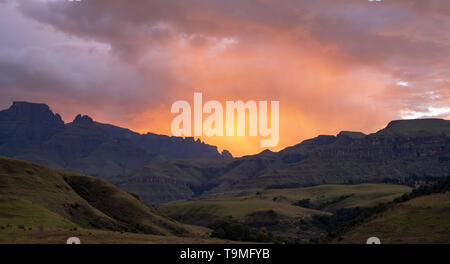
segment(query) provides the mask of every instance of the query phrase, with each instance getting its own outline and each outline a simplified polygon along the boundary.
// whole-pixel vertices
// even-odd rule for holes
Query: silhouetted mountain
[[[424,119],[420,120],[409,120],[393,121],[385,128],[373,134],[367,135],[355,132],[342,132],[335,136],[319,136],[283,150],[277,153],[263,153],[242,158],[227,165],[230,167],[237,166],[238,170],[234,169],[223,175],[227,180],[223,182],[210,192],[228,192],[230,189],[244,191],[250,188],[271,188],[291,186],[303,186],[323,184],[352,184],[368,182],[386,182],[406,184],[412,184],[416,181],[436,178],[447,176],[450,172],[450,121],[439,119]]]
[[[12,106],[8,109],[0,112],[0,151],[3,155],[14,156],[18,154],[27,148],[39,142],[45,141],[49,139],[55,134],[63,130],[64,128],[64,123],[59,115],[52,112],[46,104],[32,104],[24,102],[14,102]]]
[[[144,135],[122,128],[107,124],[98,123],[88,116],[78,115],[72,123],[64,124],[59,115],[53,113],[47,105],[22,102],[14,102],[10,108],[0,112],[0,155],[5,155],[43,164],[52,168],[76,171],[108,179],[125,174],[164,157],[173,158],[199,158],[216,159],[229,158],[226,151],[223,156],[217,151],[217,147],[205,144],[199,141],[195,141],[191,138],[170,137],[148,133]]]

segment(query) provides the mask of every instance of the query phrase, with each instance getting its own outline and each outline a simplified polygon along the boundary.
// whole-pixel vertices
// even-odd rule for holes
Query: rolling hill
[[[424,185],[401,197],[396,199],[392,202],[383,204],[376,210],[372,210],[375,214],[371,213],[362,218],[352,228],[344,228],[336,233],[340,235],[333,241],[337,243],[363,243],[370,237],[374,236],[379,238],[382,243],[388,243],[407,244],[412,243],[435,244],[446,244],[450,243],[450,176],[430,185]]]
[[[159,214],[155,209],[138,200],[132,195],[100,179],[75,173],[55,171],[39,165],[0,156],[0,234],[13,233],[18,230],[33,232],[54,231],[75,231],[79,229],[100,229],[109,231],[128,232],[168,236],[188,234],[187,230],[180,224]]]
[[[205,226],[213,229],[217,227],[217,223],[235,221],[256,228],[266,230],[272,233],[278,242],[299,243],[309,243],[311,239],[315,239],[323,235],[321,230],[314,229],[304,230],[300,229],[302,221],[309,221],[314,215],[329,215],[337,209],[361,206],[367,207],[376,205],[382,202],[389,202],[412,190],[408,186],[380,184],[365,184],[361,185],[324,185],[311,187],[288,189],[275,189],[265,190],[248,196],[212,199],[205,199],[167,204],[158,209],[161,213],[183,223]],[[297,204],[299,200],[310,199],[313,206],[306,208]]]
[[[381,241],[381,243],[390,244],[394,243],[399,244],[422,243],[426,244],[433,243],[439,243],[446,244],[450,243],[450,193],[446,193],[430,195],[413,199],[404,203],[399,204],[392,208],[376,216],[373,220],[356,227],[342,236],[339,243],[353,243],[360,244],[365,242],[370,237],[378,237]]]

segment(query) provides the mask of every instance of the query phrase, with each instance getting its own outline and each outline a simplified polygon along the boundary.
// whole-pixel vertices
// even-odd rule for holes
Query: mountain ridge
[[[151,203],[162,204],[175,200],[186,200],[198,198],[227,197],[245,195],[260,191],[262,189],[304,187],[323,184],[393,183],[413,186],[416,182],[445,177],[450,170],[450,133],[447,133],[450,121],[432,119],[426,127],[421,126],[420,130],[429,131],[425,133],[414,133],[407,136],[389,131],[392,126],[388,126],[379,132],[366,135],[356,132],[341,132],[335,136],[323,135],[307,140],[278,152],[265,150],[258,154],[212,163],[202,164],[198,161],[163,161],[150,164],[144,169],[138,169],[116,183],[123,188],[138,193],[142,193],[145,200]],[[170,186],[165,193],[178,193],[177,198],[167,199],[157,194]],[[406,124],[423,124],[424,120],[406,120]],[[446,124],[440,129],[432,128],[435,122]]]
[[[150,133],[140,134],[125,128],[121,128],[113,125],[95,122],[92,118],[86,115],[77,115],[72,122],[64,123],[59,114],[54,114],[46,104],[40,104],[24,102],[14,102],[9,109],[0,111],[0,155],[5,155],[43,164],[55,169],[65,169],[102,177],[107,179],[127,172],[140,167],[155,160],[159,156],[165,156],[171,158],[208,158],[215,159],[232,158],[228,151],[219,154],[216,146],[209,145],[199,141],[195,141],[191,138],[172,137]]]
[[[450,170],[450,121],[439,119],[395,120],[379,131],[366,135],[360,132],[343,131],[335,135],[320,135],[276,152],[265,150],[258,154],[235,158],[219,154],[216,148],[190,138],[179,138],[149,133],[139,134],[128,129],[96,122],[86,115],[79,115],[70,123],[49,132],[50,136],[43,134],[44,142],[33,146],[27,145],[19,149],[23,153],[14,155],[10,153],[8,146],[15,146],[24,135],[20,133],[14,134],[14,126],[40,131],[39,124],[19,120],[14,123],[14,118],[7,114],[9,110],[0,111],[0,154],[36,162],[56,169],[71,170],[105,179],[121,188],[139,195],[146,203],[158,205],[174,201],[204,197],[245,195],[262,189],[303,187],[324,184],[391,183],[411,185],[418,181],[441,178],[447,174]],[[60,124],[57,116],[43,105],[36,106],[51,112],[50,118],[44,119]]]

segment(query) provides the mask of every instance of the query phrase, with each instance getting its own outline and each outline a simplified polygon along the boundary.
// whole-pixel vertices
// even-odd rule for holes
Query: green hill
[[[51,211],[46,208],[27,200],[5,196],[1,195],[0,198],[0,229],[4,230],[8,229],[14,231],[23,231],[27,230],[29,231],[36,230],[53,229],[74,230],[79,226],[59,215]]]
[[[341,208],[362,207],[367,207],[374,206],[380,203],[389,202],[412,190],[412,188],[403,185],[381,184],[362,184],[358,185],[322,185],[310,187],[287,189],[279,189],[265,190],[262,194],[263,196],[272,197],[284,197],[290,202],[294,203],[303,202],[309,203],[309,207],[322,210],[323,211],[333,212]]]
[[[326,185],[302,188],[264,190],[248,196],[197,200],[185,202],[171,203],[159,208],[160,212],[180,222],[209,227],[215,229],[220,221],[236,221],[254,228],[267,230],[274,235],[275,241],[296,243],[300,241],[304,243],[321,236],[321,230],[301,230],[299,222],[308,220],[315,215],[328,215],[337,209],[361,206],[373,206],[382,202],[389,202],[409,192],[411,188],[399,185],[377,184],[365,184],[361,185]],[[309,200],[309,208],[304,208],[296,203]]]
[[[186,232],[182,225],[170,219],[160,216],[155,209],[150,207],[137,199],[132,195],[102,180],[93,177],[72,173],[54,171],[39,165],[9,158],[0,157],[0,223],[1,233],[21,229],[30,231],[67,230],[74,230],[78,228],[89,229],[101,229],[113,231],[131,232],[160,235],[178,235]]]
[[[379,237],[383,243],[448,243],[450,239],[450,176],[430,184],[425,184],[408,193],[402,195],[389,202],[379,203],[373,206],[369,206],[347,207],[338,209],[331,215],[314,215],[309,219],[300,223],[300,229],[314,229],[317,233],[322,234],[317,240],[312,240],[311,242],[327,243],[331,242],[340,243],[365,243],[369,237]]]
[[[442,243],[446,244],[450,243],[450,192],[437,194],[415,198],[409,201],[397,205],[378,215],[373,219],[356,227],[342,236],[340,243],[365,243],[369,237],[378,237],[382,243],[395,243],[399,244],[412,243]]]

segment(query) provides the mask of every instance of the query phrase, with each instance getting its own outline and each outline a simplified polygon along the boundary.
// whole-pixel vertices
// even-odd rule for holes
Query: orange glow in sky
[[[377,2],[358,0],[341,1],[329,0],[301,1],[167,1],[163,0],[147,1],[97,0],[71,4],[67,1],[0,1],[0,33],[5,32],[0,41],[0,67],[1,107],[6,108],[14,101],[45,102],[68,123],[78,114],[87,114],[97,121],[121,126],[143,133],[148,132],[171,135],[170,126],[175,115],[170,112],[172,103],[178,100],[192,101],[194,92],[202,92],[205,101],[216,100],[225,105],[225,101],[280,101],[280,144],[270,150],[277,151],[320,134],[336,134],[343,130],[371,133],[381,129],[393,119],[431,117],[450,118],[450,37],[450,0],[397,0]],[[235,156],[254,154],[265,150],[260,147],[260,137],[201,137],[202,141],[228,150]]]

